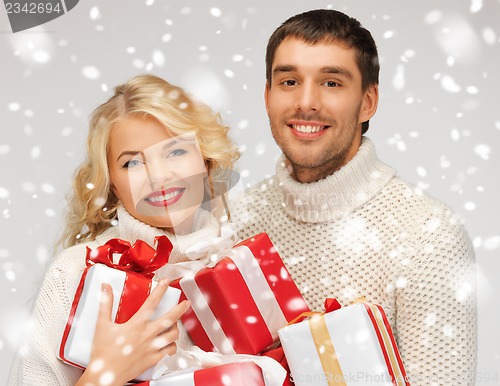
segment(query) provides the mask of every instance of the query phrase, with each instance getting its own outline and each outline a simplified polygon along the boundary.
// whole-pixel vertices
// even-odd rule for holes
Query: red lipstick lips
[[[177,187],[172,187],[174,188],[169,188],[165,190],[160,191],[156,191],[147,196],[144,200],[146,202],[150,205],[157,207],[165,207],[170,206],[174,204],[179,201],[182,196],[184,192],[185,188]]]

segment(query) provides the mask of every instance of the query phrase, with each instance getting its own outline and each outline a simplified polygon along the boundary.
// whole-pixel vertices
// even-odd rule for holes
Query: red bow
[[[109,267],[128,272],[135,272],[148,278],[152,278],[156,270],[168,263],[169,257],[174,246],[166,236],[159,236],[154,239],[157,246],[156,250],[142,240],[137,240],[132,246],[128,241],[116,238],[109,241],[93,250],[87,247],[86,262],[87,266],[99,263],[104,264]],[[122,254],[117,264],[113,263],[113,253]]]
[[[324,303],[325,313],[331,312],[341,308],[342,307],[341,305],[336,298],[326,298]]]

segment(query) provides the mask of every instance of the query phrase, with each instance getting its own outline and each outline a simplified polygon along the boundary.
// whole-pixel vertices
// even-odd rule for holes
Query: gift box
[[[237,244],[232,248],[222,252],[222,256],[213,267],[205,267],[170,284],[182,290],[181,300],[188,298],[191,302],[191,309],[184,314],[181,320],[194,343],[205,351],[216,351],[223,354],[258,354],[272,345],[278,339],[277,330],[301,313],[309,310],[297,287],[291,278],[280,257],[267,234],[262,233]]]
[[[112,239],[102,246],[94,250],[87,249],[86,268],[83,273],[76,292],[60,345],[59,358],[64,362],[80,368],[85,368],[89,362],[90,358],[93,338],[98,316],[103,282],[111,285],[113,293],[112,315],[116,323],[125,323],[136,313],[157,284],[152,278],[154,271],[167,262],[171,247],[170,241],[164,236],[157,239],[158,247],[157,252],[147,244],[139,240],[132,246],[124,240]],[[180,291],[175,288],[169,287],[162,298],[152,317],[156,318],[167,312],[179,302]],[[153,368],[136,378],[140,380],[151,379]],[[121,254],[119,262],[115,264],[113,260],[115,254]]]
[[[400,355],[390,326],[382,306],[361,302],[323,314],[317,314],[299,323],[289,325],[279,330],[279,335],[291,372],[293,383],[298,386],[317,385],[409,385]]]
[[[260,355],[269,357],[273,359],[281,365],[286,372],[286,377],[282,385],[283,386],[292,386],[293,384],[288,363],[285,355],[282,346],[268,350]]]
[[[170,374],[151,381],[139,383],[137,386],[204,386],[208,385],[213,386],[241,385],[250,386],[264,386],[265,384],[261,370],[259,366],[252,362],[240,362],[236,363],[231,363],[204,369],[194,370],[188,370],[176,372]]]

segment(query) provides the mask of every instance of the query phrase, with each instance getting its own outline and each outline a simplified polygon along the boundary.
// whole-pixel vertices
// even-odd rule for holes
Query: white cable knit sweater
[[[377,159],[372,141],[365,137],[357,154],[349,163],[329,177],[309,184],[302,184],[292,179],[285,165],[283,155],[277,164],[276,175],[258,184],[253,189],[231,203],[231,214],[238,227],[240,237],[245,238],[263,231],[268,233],[311,309],[322,310],[325,297],[336,297],[343,306],[362,296],[383,306],[391,324],[408,374],[413,385],[461,385],[472,384],[476,363],[476,312],[474,254],[470,240],[462,224],[449,207],[426,195],[396,176],[394,170]]]
[[[80,278],[85,266],[86,247],[93,249],[103,244],[111,238],[120,238],[133,243],[139,238],[154,246],[154,237],[164,234],[168,236],[174,246],[169,263],[174,263],[185,261],[182,252],[199,240],[209,240],[219,235],[219,227],[215,218],[205,211],[201,210],[197,212],[193,227],[196,231],[187,235],[173,235],[139,221],[130,215],[123,207],[118,207],[119,224],[107,230],[93,241],[74,246],[62,252],[53,262],[45,277],[34,307],[32,318],[32,326],[14,359],[7,385],[40,386],[74,385],[81,375],[82,370],[63,363],[57,357],[60,341]],[[179,322],[179,334],[178,346],[185,349],[191,347],[192,343],[184,328]]]

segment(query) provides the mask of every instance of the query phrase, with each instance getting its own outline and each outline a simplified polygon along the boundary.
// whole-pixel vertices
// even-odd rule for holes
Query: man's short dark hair
[[[334,42],[343,44],[347,48],[354,48],[356,52],[356,60],[362,79],[362,90],[364,91],[372,84],[378,85],[380,69],[376,44],[370,32],[361,25],[359,21],[341,12],[335,10],[319,9],[302,13],[294,16],[285,21],[281,26],[276,29],[269,39],[266,52],[266,80],[270,88],[272,83],[272,66],[277,48],[285,38],[289,36],[303,40],[308,43],[313,44],[320,42]],[[363,135],[368,129],[369,120],[362,124]]]

